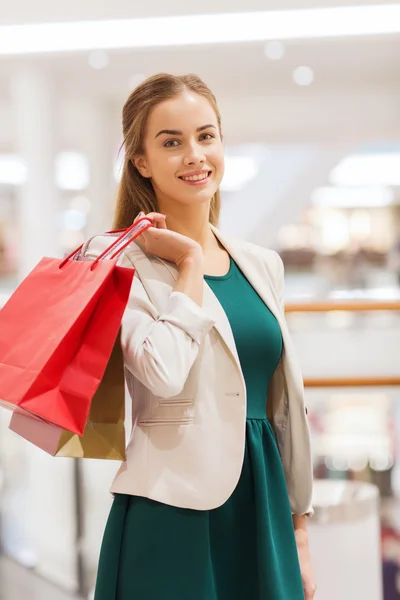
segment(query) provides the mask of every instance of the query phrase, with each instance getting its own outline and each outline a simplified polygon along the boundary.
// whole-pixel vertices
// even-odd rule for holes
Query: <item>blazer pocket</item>
[[[158,406],[163,407],[189,406],[193,406],[194,402],[194,398],[173,397],[175,398],[165,399],[159,399],[158,402]]]
[[[181,425],[189,424],[194,422],[194,412],[195,412],[193,400],[191,399],[189,403],[181,404],[177,402],[172,402],[160,405],[154,406],[151,414],[145,415],[138,420],[138,424],[143,426],[150,425]]]
[[[174,426],[182,426],[189,425],[194,423],[194,417],[180,418],[179,419],[175,418],[170,419],[153,417],[154,418],[143,419],[138,422],[138,426],[144,427],[149,426],[167,426],[165,425]]]

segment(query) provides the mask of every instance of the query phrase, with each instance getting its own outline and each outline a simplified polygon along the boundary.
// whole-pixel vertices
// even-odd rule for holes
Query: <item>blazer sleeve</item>
[[[275,275],[275,283],[276,291],[280,309],[283,315],[285,310],[284,293],[285,284],[284,281],[284,264],[280,255],[276,252],[274,252],[276,258]],[[305,516],[310,517],[314,514],[314,508],[311,503],[304,514]],[[308,411],[307,407],[303,407],[307,416]],[[293,510],[291,514],[295,514]]]
[[[151,301],[136,271],[133,281],[127,305],[121,324],[121,342],[125,366],[130,372],[137,379],[155,395],[165,399],[178,395],[182,390],[191,369],[199,352],[199,347],[207,334],[216,322],[184,292],[172,291],[165,310],[161,313]],[[105,244],[101,240],[102,236],[98,236],[91,241],[86,253],[86,257],[95,258],[102,250]],[[119,266],[134,267],[128,255],[124,253],[118,262]]]

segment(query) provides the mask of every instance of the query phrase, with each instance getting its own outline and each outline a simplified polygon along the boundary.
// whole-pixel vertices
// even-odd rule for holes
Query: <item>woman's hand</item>
[[[313,571],[311,559],[307,537],[305,536],[303,531],[296,531],[296,542],[299,560],[302,579],[305,598],[305,600],[314,600],[316,590],[316,586]]]
[[[152,212],[146,215],[142,212],[137,215],[134,222],[145,216],[153,221],[153,226],[148,229],[135,239],[135,241],[143,251],[174,263],[180,268],[185,260],[189,259],[194,256],[203,258],[202,248],[197,242],[188,237],[173,231],[168,230],[166,223],[166,216],[160,213]]]

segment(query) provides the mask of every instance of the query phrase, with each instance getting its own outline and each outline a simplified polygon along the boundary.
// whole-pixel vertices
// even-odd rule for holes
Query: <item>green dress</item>
[[[279,361],[282,349],[281,330],[275,318],[231,258],[229,273],[223,276],[204,276],[226,312],[232,328],[246,384],[247,402],[246,446],[242,472],[237,486],[228,500],[217,509],[202,511],[174,507],[142,497],[119,494],[115,496],[105,531],[100,555],[95,600],[304,600],[304,596],[294,534],[292,518],[282,464],[272,427],[266,417],[266,399],[269,383]]]

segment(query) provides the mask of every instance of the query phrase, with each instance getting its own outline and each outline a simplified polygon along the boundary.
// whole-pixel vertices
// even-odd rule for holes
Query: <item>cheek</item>
[[[224,156],[223,153],[220,159],[219,170],[221,175],[221,179],[224,174],[225,170],[225,165]]]
[[[209,156],[209,159],[212,164],[215,168],[221,179],[222,177],[225,169],[224,154],[222,146],[220,147],[215,147],[212,151]]]
[[[164,156],[159,157],[153,161],[152,166],[152,170],[153,178],[157,181],[164,181],[167,179],[171,179],[171,177],[174,177],[179,165],[179,161],[176,156]]]

